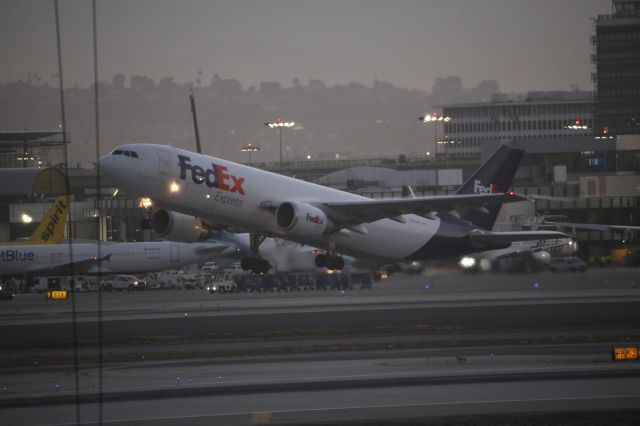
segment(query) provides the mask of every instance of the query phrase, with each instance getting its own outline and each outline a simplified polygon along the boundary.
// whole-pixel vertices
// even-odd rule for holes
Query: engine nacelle
[[[543,250],[532,253],[532,257],[540,264],[546,266],[550,265],[551,259],[551,254],[546,251]]]
[[[184,242],[188,243],[193,242],[208,234],[208,229],[199,218],[163,209],[158,209],[153,212],[150,220],[150,224],[153,232],[158,236],[169,241]]]
[[[323,211],[309,204],[298,202],[284,202],[277,207],[276,214],[277,224],[287,235],[296,236],[320,236],[326,232],[330,232],[333,228],[333,223]]]

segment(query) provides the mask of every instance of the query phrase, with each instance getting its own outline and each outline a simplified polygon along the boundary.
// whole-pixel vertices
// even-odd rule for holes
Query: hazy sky
[[[611,11],[611,0],[234,0],[98,0],[99,50],[99,72],[101,80],[110,80],[115,73],[147,75],[156,78],[172,76],[179,82],[193,81],[201,69],[203,84],[208,84],[214,72],[225,78],[237,78],[245,87],[265,81],[278,81],[288,86],[295,76],[304,82],[311,78],[324,80],[328,85],[355,81],[370,85],[376,78],[400,86],[429,90],[436,77],[459,75],[466,86],[474,86],[483,79],[496,79],[503,91],[568,89],[571,83],[590,90],[592,17]],[[35,73],[51,84],[56,70],[53,0],[1,0],[0,8],[0,81],[13,80]],[[87,0],[60,0],[65,84],[85,86],[92,80],[91,2]]]

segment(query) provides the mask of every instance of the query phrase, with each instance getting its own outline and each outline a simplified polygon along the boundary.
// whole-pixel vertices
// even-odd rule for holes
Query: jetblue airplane
[[[465,255],[459,260],[458,264],[466,271],[481,271],[485,272],[493,270],[494,263],[500,259],[527,256],[531,257],[538,266],[545,268],[550,264],[552,256],[568,256],[575,253],[578,248],[577,242],[571,238],[554,238],[545,240],[531,241],[515,241],[509,248],[491,250]]]
[[[25,277],[27,281],[36,276],[52,276],[124,273],[138,273],[165,270],[207,260],[216,257],[233,255],[238,249],[236,245],[224,242],[212,243],[182,243],[164,241],[160,242],[143,242],[101,243],[99,252],[97,243],[71,243],[71,249],[68,244],[47,244],[26,246],[22,245],[0,247],[0,277]]]
[[[474,252],[507,247],[514,241],[567,237],[564,233],[540,231],[520,232],[490,232],[502,203],[526,201],[524,197],[511,192],[509,188],[524,151],[504,145],[463,185],[459,194],[408,199],[373,199],[174,147],[151,144],[129,144],[121,146],[100,159],[101,170],[114,184],[130,193],[151,198],[156,205],[199,218],[211,227],[225,227],[250,233],[252,256],[241,259],[243,268],[265,273],[271,268],[267,261],[259,257],[258,247],[266,236],[278,237],[326,250],[316,257],[316,265],[340,270],[345,264],[340,254],[357,257],[392,261],[407,260],[420,260],[461,255]]]

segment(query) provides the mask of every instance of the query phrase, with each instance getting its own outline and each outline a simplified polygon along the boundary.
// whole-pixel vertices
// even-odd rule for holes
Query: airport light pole
[[[294,126],[296,124],[293,121],[289,122],[284,121],[282,118],[278,118],[273,122],[268,122],[264,124],[272,129],[274,128],[278,129],[279,133],[279,140],[280,162],[280,174],[283,174],[283,164],[282,141],[282,132],[283,128],[289,128]]]
[[[438,156],[438,123],[442,122],[447,123],[451,121],[453,117],[445,116],[438,112],[434,112],[417,118],[424,123],[434,123],[434,147],[435,153],[436,175],[436,192],[439,185],[438,179],[438,171],[439,167]]]
[[[251,159],[251,153],[253,152],[257,152],[261,151],[261,148],[250,143],[243,145],[241,149],[242,152],[248,152],[249,158],[249,164],[250,166],[252,162]]]

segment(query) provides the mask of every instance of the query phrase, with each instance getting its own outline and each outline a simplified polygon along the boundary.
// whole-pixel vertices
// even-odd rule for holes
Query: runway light
[[[430,285],[429,283],[425,283],[424,288],[426,289],[430,289]]]
[[[533,288],[537,288],[535,289],[539,288],[539,284],[540,283],[536,282],[533,284]]]
[[[638,348],[634,347],[613,347],[612,350],[612,360],[616,361],[629,360],[638,360]]]

